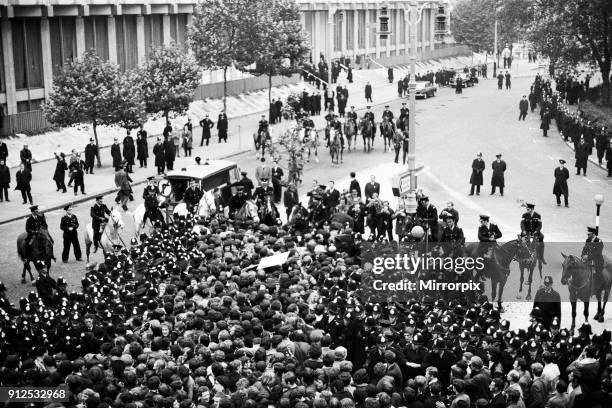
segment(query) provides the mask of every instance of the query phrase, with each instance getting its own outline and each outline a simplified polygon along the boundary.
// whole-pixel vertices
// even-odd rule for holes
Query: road
[[[461,216],[460,226],[464,229],[468,241],[475,241],[479,214],[489,214],[502,231],[506,241],[520,233],[519,224],[521,215],[524,211],[520,204],[525,201],[533,201],[542,216],[547,243],[547,261],[544,272],[559,275],[561,259],[560,250],[551,243],[557,242],[565,248],[578,252],[585,237],[586,225],[594,222],[593,195],[610,191],[612,180],[606,178],[603,170],[590,166],[586,177],[573,175],[573,153],[560,139],[554,126],[547,139],[541,136],[538,111],[529,114],[526,121],[518,121],[518,101],[528,91],[532,78],[513,78],[513,89],[498,91],[494,80],[486,80],[457,96],[452,89],[441,89],[435,98],[417,101],[417,162],[425,166],[418,178],[419,188],[423,189],[439,209],[449,200],[453,201]],[[363,187],[373,173],[381,183],[382,197],[388,199],[394,204],[390,186],[392,176],[405,169],[403,165],[393,163],[392,153],[382,151],[381,140],[377,137],[375,149],[369,154],[359,151],[344,154],[344,162],[338,167],[332,167],[327,152],[319,152],[320,162],[308,164],[304,173],[304,185],[299,189],[302,194],[309,188],[312,178],[322,183],[335,179],[338,189],[348,188],[349,172],[354,170]],[[0,279],[6,284],[10,298],[14,300],[31,290],[32,286],[20,284],[21,265],[15,253],[15,238],[24,228],[24,221],[0,226],[0,235],[5,238],[0,244]],[[566,159],[572,175],[569,181],[570,208],[557,207],[552,193],[553,171],[560,158]],[[490,164],[499,152],[507,163],[505,196],[489,196]],[[481,196],[468,197],[471,161],[480,150],[487,165],[484,187]],[[76,263],[71,259],[70,264],[53,264],[52,276],[64,275],[72,289],[78,287],[85,265]],[[607,202],[602,208],[601,238],[607,243],[612,239],[612,204]],[[508,316],[520,327],[526,324],[525,314],[531,309],[526,303],[508,305]],[[241,168],[253,174],[257,164],[254,153],[247,153],[234,158]],[[62,211],[47,214],[51,233],[60,244],[59,221]],[[83,203],[74,210],[82,224],[89,221],[89,203]],[[128,240],[134,233],[134,228],[128,211],[124,239]],[[508,286],[505,300],[514,300],[517,288]],[[394,112],[399,112],[400,100],[390,104]],[[554,285],[560,292],[566,291],[557,280]],[[135,188],[135,197],[141,198],[142,188]],[[92,261],[100,261],[103,256],[99,253],[92,257]],[[56,256],[60,259],[61,245],[56,245]],[[568,305],[564,305],[564,323],[568,315]],[[375,114],[378,119],[383,108],[375,108]],[[105,202],[112,203],[112,198],[108,197]],[[130,209],[135,208],[135,203],[130,203]],[[533,283],[539,286],[539,277]]]

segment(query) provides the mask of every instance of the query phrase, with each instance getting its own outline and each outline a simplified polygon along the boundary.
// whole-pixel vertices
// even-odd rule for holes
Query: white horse
[[[241,208],[235,212],[234,217],[237,220],[241,221],[252,220],[257,224],[260,222],[259,209],[256,203],[251,199],[250,199],[245,201],[245,202]]]
[[[195,213],[201,217],[209,217],[217,212],[214,195],[209,191],[204,191],[201,199],[195,208]],[[175,207],[173,213],[173,217],[186,217],[189,213],[186,203],[180,201]]]
[[[123,243],[120,234],[123,230],[125,226],[124,222],[118,209],[115,208],[111,208],[111,212],[109,220],[106,224],[102,224],[101,227],[102,231],[100,239],[100,245],[103,250],[110,249],[114,245]],[[84,236],[84,240],[86,248],[86,253],[87,261],[89,261],[90,250],[93,243],[93,227],[91,222],[86,225]]]
[[[145,229],[145,233],[149,234],[152,230],[153,226],[150,219],[148,219],[146,225],[143,223],[144,217],[146,210],[144,203],[138,205],[133,213],[134,224],[136,229],[135,233],[137,237],[141,234],[142,230]],[[159,192],[157,195],[158,204],[158,208],[162,208],[160,207],[167,202],[172,192],[172,188],[168,180],[163,179],[158,182],[157,187]],[[148,226],[148,228],[144,228]]]

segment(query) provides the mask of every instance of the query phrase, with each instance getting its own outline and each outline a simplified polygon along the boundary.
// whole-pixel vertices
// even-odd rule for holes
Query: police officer
[[[374,123],[375,125],[375,118],[373,113],[371,110],[371,106],[367,106],[366,108],[366,112],[364,114],[363,118],[371,121],[375,129]]]
[[[253,196],[258,206],[259,207],[265,200],[267,196],[273,196],[274,192],[273,188],[269,184],[269,178],[261,178],[261,184],[255,190]]]
[[[428,196],[423,196],[420,200],[419,204],[417,208],[416,218],[421,221],[421,225],[427,230],[429,226],[429,241],[436,241],[438,232],[438,213],[436,207],[432,204],[430,204]]]
[[[203,197],[203,193],[199,185],[196,181],[190,181],[187,189],[186,189],[183,197],[189,211],[193,212],[195,208]]]
[[[229,205],[229,216],[232,217],[234,216],[236,212],[240,210],[248,199],[247,195],[244,188],[244,185],[238,182],[234,185],[236,189],[236,193],[230,198]]]
[[[60,228],[63,232],[63,242],[62,261],[66,264],[68,261],[71,244],[73,247],[76,260],[81,262],[81,252],[77,230],[79,226],[79,223],[76,215],[72,213],[71,204],[64,207],[65,214],[61,219],[60,224]]]
[[[593,226],[587,226],[587,238],[581,254],[583,260],[594,267],[595,272],[598,276],[602,273],[604,265],[603,250],[604,244],[598,237],[598,228]]]
[[[248,199],[252,198],[252,193],[254,189],[254,185],[253,181],[249,178],[246,171],[242,171],[241,173],[242,179],[238,182],[244,187],[244,191]]]
[[[384,112],[383,110],[382,116],[383,120],[386,119],[392,122],[394,118],[394,115],[392,111],[390,111],[389,106],[390,105],[385,105]]]
[[[553,280],[551,276],[545,276],[543,281],[544,285],[538,289],[535,295],[534,300],[533,308],[539,308],[542,313],[542,323],[546,329],[551,329],[554,320],[560,321],[561,317],[561,299],[559,293],[552,288]]]
[[[35,265],[39,274],[39,275],[35,283],[36,288],[39,296],[45,305],[49,307],[54,306],[56,298],[55,293],[57,289],[57,284],[55,280],[49,276],[48,271],[43,262],[39,260]]]
[[[305,115],[301,122],[303,128],[308,130],[313,129],[314,129],[315,125],[314,122],[306,112]]]
[[[258,132],[261,136],[262,132],[267,133],[269,128],[269,124],[267,120],[265,119],[265,115],[261,115],[261,119],[259,120],[258,127]]]
[[[274,164],[272,167],[272,181],[274,192],[274,199],[275,203],[279,203],[281,199],[282,193],[282,178],[284,174],[283,169],[279,166],[277,158],[273,159]]]
[[[355,107],[351,105],[350,110],[346,115],[347,116],[347,120],[352,120],[355,126],[357,125],[358,115],[356,111],[355,113]]]
[[[163,217],[159,211],[158,206],[158,198],[159,190],[157,186],[154,181],[154,176],[147,177],[147,184],[144,189],[143,194],[144,203],[146,211],[143,217],[142,226],[146,223],[147,219],[151,221],[159,220],[163,222]]]
[[[490,223],[490,216],[482,214],[484,215],[480,215],[480,225],[478,229],[478,236],[479,242],[490,243],[494,243],[503,236],[501,232],[496,224]]]
[[[442,232],[441,241],[442,242],[450,243],[452,246],[452,251],[453,255],[456,255],[460,249],[465,243],[465,238],[463,230],[456,225],[454,217],[446,217],[446,226]]]
[[[521,229],[521,236],[532,236],[536,238],[539,243],[537,247],[538,258],[543,264],[547,264],[544,258],[544,235],[541,233],[542,223],[541,217],[539,213],[535,212],[535,204],[531,203],[526,203],[527,211],[522,216],[520,225]]]
[[[26,221],[25,229],[27,233],[26,240],[26,247],[28,255],[30,255],[33,243],[34,236],[38,233],[41,228],[48,229],[48,226],[44,214],[38,211],[38,205],[32,205],[30,208],[31,214]]]
[[[106,205],[102,202],[103,196],[101,195],[96,197],[96,201],[94,205],[90,208],[90,215],[92,219],[93,239],[94,249],[94,253],[96,252],[100,244],[100,240],[102,232],[101,229],[101,225],[107,223],[108,219],[106,216],[111,214],[111,212]]]
[[[409,110],[406,105],[406,102],[402,102],[402,106],[400,110],[400,115],[399,119],[402,120],[404,117],[409,115]]]

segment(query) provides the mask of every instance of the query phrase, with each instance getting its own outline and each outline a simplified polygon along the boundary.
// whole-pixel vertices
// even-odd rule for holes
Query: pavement
[[[56,135],[49,134],[30,138],[29,145],[36,159],[36,151],[42,151],[38,155],[39,159],[44,152],[51,160],[39,160],[32,165],[32,194],[34,202],[43,212],[56,210],[70,203],[74,204],[89,200],[98,195],[105,195],[117,191],[114,182],[114,170],[111,165],[110,144],[100,149],[100,155],[103,166],[94,170],[94,174],[85,176],[85,195],[76,195],[70,190],[66,193],[57,192],[52,179],[57,161],[53,157],[53,152],[60,152]],[[182,157],[178,158],[173,167],[180,168],[194,163],[194,157],[214,159],[230,158],[253,149],[252,135],[262,114],[260,106],[267,106],[267,90],[230,98],[228,105],[229,126],[228,135],[229,143],[218,143],[216,137],[217,131],[213,128],[210,147],[200,147],[201,131],[200,126],[194,126],[194,147],[191,159]],[[381,106],[398,99],[396,83],[388,84],[386,70],[381,68],[354,72],[354,82],[349,84],[341,74],[340,82],[349,87],[349,97],[348,106],[354,105],[358,111],[365,109],[366,105],[363,90],[366,82],[370,81],[373,87],[374,102],[368,105]],[[30,214],[29,205],[23,205],[19,191],[10,191],[10,202],[0,203],[0,225],[25,218]],[[149,167],[141,169],[135,164],[134,171],[130,176],[136,185],[145,181],[147,177],[157,174],[152,151],[156,137],[160,132],[157,121],[144,127],[149,133]],[[196,125],[206,112],[218,112],[222,107],[222,100],[208,100],[194,103],[190,110],[191,121]],[[440,61],[420,62],[418,72],[435,69],[443,64],[459,67],[468,62],[469,57],[459,57]],[[290,93],[305,89],[316,90],[306,82],[291,86],[285,86],[274,89],[274,96],[284,98]],[[284,121],[271,127],[271,133],[273,137],[287,128],[288,123]],[[326,126],[322,116],[314,118],[318,128]],[[16,148],[9,148],[9,158],[17,156]],[[173,120],[181,126],[187,121],[183,118]],[[13,189],[16,168],[12,168],[11,172]],[[105,130],[100,130],[98,134],[103,135]],[[63,151],[67,153],[72,149],[67,148]],[[216,117],[211,116],[212,121],[216,121]],[[236,106],[244,108],[241,112]],[[108,133],[104,140],[108,139]]]

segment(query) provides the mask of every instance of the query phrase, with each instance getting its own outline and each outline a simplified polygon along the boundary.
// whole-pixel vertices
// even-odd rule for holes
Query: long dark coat
[[[122,159],[120,147],[120,145],[114,143],[111,147],[111,154],[113,162],[113,167],[118,167],[121,165]]]
[[[123,156],[129,165],[133,165],[135,156],[136,150],[133,138],[129,135],[124,138],[123,143]]]
[[[575,152],[575,156],[576,162],[575,167],[580,168],[586,168],[587,166],[588,158],[590,149],[589,144],[585,143],[583,144],[578,144],[578,145]]]
[[[155,165],[156,167],[160,167],[165,165],[165,156],[164,145],[160,142],[159,142],[155,144],[153,149],[153,153],[155,157]]]
[[[137,157],[140,161],[142,159],[146,159],[149,157],[148,150],[148,144],[146,135],[146,131],[144,134],[137,138]]]
[[[31,189],[30,183],[32,178],[31,173],[29,170],[25,169],[17,171],[16,176],[16,185],[15,190],[28,191]]]
[[[553,195],[563,195],[568,196],[568,187],[567,180],[571,177],[567,168],[556,167],[554,171],[554,175],[555,181],[553,189]]]
[[[486,166],[484,160],[480,159],[474,159],[472,165],[472,173],[470,179],[470,184],[479,186],[483,184],[483,172]]]
[[[612,147],[608,147],[606,150],[607,169],[610,171],[612,171]]]
[[[175,148],[173,142],[169,139],[168,139],[163,142],[163,145],[165,156],[166,161],[174,161],[175,155],[176,153]]]
[[[11,180],[10,171],[10,169],[5,165],[0,165],[0,187],[7,187],[8,189]]]
[[[66,161],[62,158],[57,160],[56,167],[54,173],[53,180],[58,181],[63,181],[65,178],[65,173],[68,168]]]
[[[371,98],[372,94],[372,86],[370,85],[366,85],[365,88],[365,98]]]
[[[542,121],[540,127],[540,129],[545,130],[549,130],[550,126],[550,117],[548,113],[544,113],[544,114],[542,117]]]
[[[502,160],[498,162],[494,161],[492,165],[493,172],[491,180],[491,185],[497,187],[505,187],[504,173],[506,169],[506,163]]]

